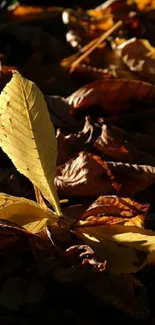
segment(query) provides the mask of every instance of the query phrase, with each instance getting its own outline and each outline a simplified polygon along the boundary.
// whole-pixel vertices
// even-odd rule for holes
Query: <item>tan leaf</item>
[[[134,273],[143,268],[145,265],[155,263],[155,232],[138,227],[119,225],[104,226],[100,225],[101,226],[82,227],[74,229],[77,236],[85,244],[90,246],[94,250],[98,257],[101,261],[106,260],[107,262],[107,269],[112,272],[119,274],[126,273]]]
[[[57,148],[57,144],[53,126],[51,121],[43,95],[34,83],[22,77],[19,73],[15,71],[11,80],[5,87],[0,96],[0,119],[1,127],[0,144],[4,152],[8,154],[9,157],[13,162],[18,170],[23,174],[30,179],[33,184],[39,188],[44,196],[53,206],[57,214],[61,214],[59,202],[54,184],[54,180],[56,169]]]
[[[6,219],[15,223],[18,225],[22,226],[28,230],[33,233],[37,233],[38,232],[42,229],[49,223],[51,224],[56,222],[56,215],[49,209],[44,210],[46,209],[41,208],[41,206],[35,202],[21,197],[16,197],[12,196],[2,193],[0,193],[0,218],[2,219]]]
[[[143,227],[145,219],[149,209],[149,204],[142,204],[135,201],[129,198],[125,198],[114,196],[101,196],[84,212],[79,221],[74,224],[74,227],[81,226],[88,226],[95,225],[93,226],[102,225],[113,225],[120,224],[128,226],[134,226]]]
[[[70,105],[72,105],[71,112],[73,116],[79,111],[91,106],[95,105],[99,105],[105,112],[107,111],[111,113],[118,112],[132,108],[131,107],[131,100],[134,100],[150,104],[154,104],[155,96],[155,86],[148,83],[143,82],[134,80],[125,80],[118,79],[114,80],[100,80],[89,84],[82,87],[71,95],[67,99]]]

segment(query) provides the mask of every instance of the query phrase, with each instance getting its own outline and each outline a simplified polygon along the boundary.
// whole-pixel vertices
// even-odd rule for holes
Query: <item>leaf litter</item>
[[[76,8],[27,6],[17,3],[14,7],[1,10],[0,47],[1,66],[0,85],[0,161],[1,165],[0,188],[0,306],[2,322],[24,323],[24,319],[30,323],[36,323],[36,311],[40,312],[40,325],[44,314],[44,321],[62,323],[65,319],[68,323],[103,324],[105,316],[111,321],[111,312],[119,322],[129,320],[137,324],[152,324],[155,318],[154,309],[154,288],[155,248],[155,206],[154,202],[155,188],[155,124],[154,101],[155,96],[154,75],[154,52],[155,45],[152,36],[154,29],[154,1],[130,1],[106,1],[95,8],[84,9],[80,6]],[[89,314],[86,308],[86,302],[90,307]]]

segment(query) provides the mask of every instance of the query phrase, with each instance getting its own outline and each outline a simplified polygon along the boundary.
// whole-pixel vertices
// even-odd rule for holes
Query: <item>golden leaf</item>
[[[129,226],[128,227],[120,225],[112,225],[110,226],[97,226],[77,228],[75,230],[76,234],[83,242],[83,243],[88,245],[96,252],[97,256],[100,260],[107,260],[107,268],[114,273],[118,274],[127,273],[134,273],[141,269],[148,264],[155,263],[155,232],[137,227]]]
[[[33,201],[26,199],[22,197],[16,197],[12,196],[2,193],[0,193],[0,218],[2,219],[6,219],[26,228],[29,231],[33,233],[37,233],[45,227],[47,223],[54,224],[56,221],[56,216],[50,209],[46,209],[46,210],[40,207],[40,205]]]
[[[34,83],[24,78],[16,71],[14,71],[12,79],[5,87],[1,93],[0,98],[0,123],[1,127],[0,140],[0,145],[5,153],[6,153],[13,162],[19,172],[20,172],[30,179],[33,184],[38,187],[44,196],[53,206],[57,214],[61,214],[59,202],[54,184],[54,179],[56,171],[57,145],[54,129],[48,112],[47,106],[42,93]]]

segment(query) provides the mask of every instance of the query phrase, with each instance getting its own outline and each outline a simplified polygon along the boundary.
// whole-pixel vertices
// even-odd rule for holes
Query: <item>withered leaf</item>
[[[22,253],[24,258],[26,253],[30,254],[34,258],[30,262],[38,265],[38,271],[45,275],[48,275],[62,282],[68,281],[71,282],[77,281],[80,275],[84,279],[87,275],[91,276],[93,272],[97,273],[101,271],[94,265],[85,260],[88,255],[88,250],[89,252],[90,260],[94,258],[95,263],[95,254],[93,250],[86,245],[71,247],[67,250],[63,250],[59,247],[53,244],[51,240],[47,240],[47,237],[43,237],[39,235],[33,234],[21,227],[12,222],[6,220],[0,219],[0,256],[7,256],[8,258],[6,262],[8,264],[16,255],[19,259]],[[5,271],[5,267],[1,264],[0,273],[1,277]],[[8,272],[14,268],[14,265],[10,265],[11,269],[7,269]],[[98,262],[98,266],[100,263],[102,270],[103,263]],[[88,268],[82,266],[87,263]],[[96,261],[97,264],[97,258]]]
[[[120,45],[121,49],[121,54],[123,62],[124,62],[131,71],[134,71],[143,76],[146,80],[152,82],[153,84],[155,80],[154,76],[155,68],[155,48],[151,46],[151,45],[148,40],[142,39],[136,39],[134,38],[125,42]]]
[[[134,80],[124,80],[119,79],[115,80],[100,80],[89,84],[84,86],[71,95],[67,99],[70,105],[72,105],[71,110],[72,115],[74,115],[79,111],[84,109],[89,106],[98,105],[103,108],[103,112],[114,113],[122,111],[131,109],[131,105],[132,101],[149,104],[154,104],[155,94],[155,86],[148,83],[143,82]]]
[[[117,138],[121,143],[125,140],[132,144],[135,147],[139,150],[147,153],[153,156],[154,155],[155,147],[155,137],[148,136],[147,134],[128,132],[128,131],[111,124],[107,124],[103,123],[102,130],[101,134],[96,141],[95,144],[100,151],[101,149],[106,150],[106,144],[111,140]],[[124,151],[123,150],[121,158],[122,160],[123,156],[127,159],[129,159],[129,156],[128,152]],[[105,147],[103,148],[102,144],[102,140],[104,145],[105,143]]]
[[[62,133],[60,129],[58,130],[57,131],[57,141],[58,151],[57,164],[58,166],[65,163],[68,160],[76,156],[81,151],[87,151],[91,152],[93,149],[93,144],[92,146],[93,140],[94,128],[92,124],[87,117],[86,119],[85,117],[85,123],[83,128],[81,132],[68,134],[66,136]]]
[[[107,174],[105,169],[94,159],[92,155],[89,156],[86,152],[80,152],[77,158],[69,160],[67,163],[57,168],[57,175],[55,179],[55,184],[59,194],[64,194],[68,196],[98,196],[102,193],[103,194],[109,194],[112,189],[112,184]]]
[[[118,128],[114,126],[112,126],[108,124],[103,124],[101,134],[97,139],[94,144],[97,149],[103,154],[113,158],[114,160],[119,161],[133,163],[150,165],[155,166],[155,158],[152,156],[144,152],[137,149],[133,144],[128,141],[128,138],[133,138],[132,134],[127,137],[127,139],[125,138],[126,132],[128,136],[128,132],[121,130]]]
[[[120,224],[128,226],[134,226],[143,227],[145,219],[147,215],[149,208],[149,204],[142,204],[135,201],[129,198],[124,198],[116,196],[101,196],[86,210],[78,221],[74,225],[75,227],[80,226],[88,226],[95,225],[93,226],[102,225],[109,225],[107,226],[113,225]]]
[[[57,175],[55,178],[55,184],[60,195],[77,196],[97,196],[116,193],[121,196],[132,196],[148,187],[150,185],[155,182],[155,168],[151,166],[131,164],[118,162],[109,162],[104,161],[98,156],[93,155],[89,153],[84,152],[80,152],[77,158],[72,159],[65,164],[57,168]]]

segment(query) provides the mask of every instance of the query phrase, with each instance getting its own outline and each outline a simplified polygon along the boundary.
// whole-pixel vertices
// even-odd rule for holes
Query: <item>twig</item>
[[[37,186],[33,185],[34,187],[35,194],[37,203],[44,209],[47,210],[48,208],[44,200],[43,199],[43,198],[39,189]]]
[[[90,47],[90,43],[86,46],[88,46],[88,50],[83,53],[77,60],[72,63],[71,67],[70,72],[73,72],[75,68],[76,68],[79,63],[80,63],[100,45],[103,41],[119,27],[122,25],[122,21],[118,21],[112,28],[105,32],[98,38],[93,41],[95,41],[95,45],[94,43],[93,46]],[[91,40],[91,44],[92,46],[92,42]],[[85,46],[83,49],[84,50]]]

